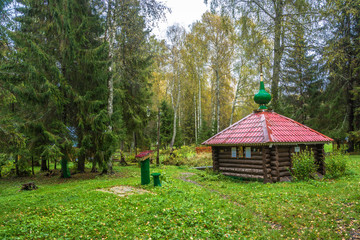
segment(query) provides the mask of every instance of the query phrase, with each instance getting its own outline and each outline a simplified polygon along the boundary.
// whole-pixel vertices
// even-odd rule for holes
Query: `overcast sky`
[[[166,39],[166,28],[176,23],[188,29],[190,29],[187,27],[197,20],[200,20],[202,15],[209,7],[204,4],[204,0],[162,0],[163,3],[170,8],[171,8],[172,12],[171,13],[167,13],[166,20],[158,22],[159,27],[154,29],[153,32],[159,39]]]

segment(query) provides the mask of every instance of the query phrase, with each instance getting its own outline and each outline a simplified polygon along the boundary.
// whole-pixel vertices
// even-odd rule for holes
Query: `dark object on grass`
[[[56,172],[52,170],[51,170],[45,174],[45,176],[50,177],[56,175]]]
[[[26,183],[22,185],[21,191],[24,190],[36,190],[38,188],[35,184],[34,182],[28,182],[30,183]]]
[[[194,169],[201,170],[211,169],[214,167],[212,166],[201,166],[199,167],[194,167]]]
[[[324,178],[323,174],[322,174],[318,172],[311,174],[312,179],[316,179],[315,180],[319,179],[320,180]]]

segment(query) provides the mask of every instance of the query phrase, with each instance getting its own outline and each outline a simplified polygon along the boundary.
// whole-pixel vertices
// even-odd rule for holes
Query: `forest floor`
[[[140,170],[137,166],[115,167],[116,174],[108,176],[91,173],[73,175],[71,179],[61,179],[57,176],[47,177],[40,174],[33,178],[16,178],[0,179],[0,239],[77,239],[81,238],[90,239],[106,238],[111,239],[245,239],[360,239],[360,156],[350,156],[350,170],[347,176],[334,180],[325,179],[317,181],[265,184],[258,182],[238,180],[181,166],[151,166],[151,172],[160,172],[162,176],[162,187],[154,187],[152,182],[146,186],[140,185]],[[22,183],[33,182],[40,188],[32,191],[19,191]]]

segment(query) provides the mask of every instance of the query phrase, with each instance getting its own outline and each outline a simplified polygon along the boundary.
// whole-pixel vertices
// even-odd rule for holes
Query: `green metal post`
[[[141,161],[141,185],[145,185],[150,183],[150,163],[149,158],[148,158],[143,161]]]
[[[154,186],[157,187],[155,186],[160,186],[161,188],[161,185],[160,178],[159,178],[161,174],[159,173],[152,173],[151,175],[153,176],[154,180]]]

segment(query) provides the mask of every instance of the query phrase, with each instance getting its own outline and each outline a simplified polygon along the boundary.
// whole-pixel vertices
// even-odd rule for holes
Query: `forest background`
[[[258,89],[260,72],[259,65],[263,66],[265,85],[272,95],[271,108],[278,113],[294,119],[333,138],[338,143],[347,140],[349,151],[354,151],[359,141],[359,104],[360,0],[334,0],[330,1],[286,0],[212,0],[208,2],[212,11],[204,13],[200,21],[194,22],[188,31],[177,24],[168,28],[166,40],[159,40],[150,32],[169,9],[161,1],[151,0],[65,0],[49,1],[27,0],[3,0],[0,4],[0,115],[0,167],[14,161],[17,175],[27,174],[30,163],[40,162],[43,170],[47,170],[48,164],[62,158],[62,165],[75,158],[78,172],[85,172],[85,163],[93,162],[93,170],[98,166],[104,174],[112,170],[112,156],[115,150],[136,152],[142,149],[154,148],[159,144],[162,149],[171,149],[185,145],[198,144],[249,114],[257,108],[252,98]]]

